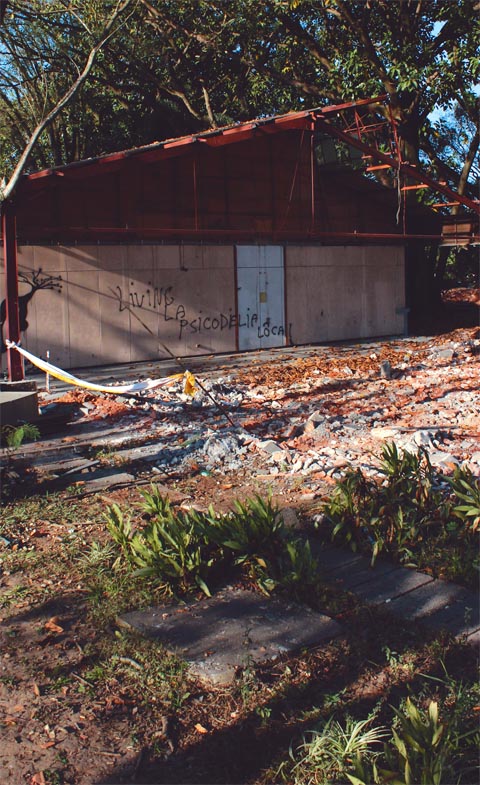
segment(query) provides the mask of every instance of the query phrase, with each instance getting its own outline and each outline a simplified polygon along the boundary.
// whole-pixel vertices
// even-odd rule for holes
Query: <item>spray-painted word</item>
[[[161,287],[152,287],[150,283],[142,293],[133,288],[136,284],[131,280],[130,289],[126,294],[119,285],[112,291],[119,303],[119,311],[135,309],[156,311],[165,322],[174,321],[178,322],[178,340],[182,339],[185,335],[209,332],[236,330],[238,328],[256,329],[258,338],[267,338],[271,336],[288,336],[291,341],[291,324],[287,328],[282,324],[272,324],[269,317],[262,322],[259,315],[248,308],[245,314],[236,314],[230,307],[227,313],[220,312],[206,315],[200,310],[193,318],[189,318],[184,304],[177,301],[172,292],[173,286]]]

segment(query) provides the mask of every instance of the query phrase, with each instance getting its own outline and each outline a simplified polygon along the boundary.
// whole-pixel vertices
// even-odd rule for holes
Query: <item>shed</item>
[[[410,248],[440,241],[442,218],[420,205],[401,206],[396,191],[382,186],[365,170],[366,146],[360,135],[348,137],[349,145],[328,119],[339,117],[343,107],[330,107],[255,120],[25,175],[3,219],[4,235],[16,225],[20,329],[25,347],[40,357],[49,350],[51,361],[65,368],[160,359],[169,351],[180,357],[404,333],[406,259]],[[347,105],[356,108],[377,99]]]

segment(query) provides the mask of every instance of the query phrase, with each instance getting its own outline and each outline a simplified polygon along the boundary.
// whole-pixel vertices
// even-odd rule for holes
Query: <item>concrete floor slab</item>
[[[296,604],[265,597],[246,590],[226,588],[213,597],[181,605],[166,605],[142,611],[135,611],[122,615],[118,620],[119,624],[133,629],[164,644],[167,648],[180,654],[189,663],[191,672],[199,678],[218,684],[227,684],[232,682],[238,669],[246,667],[250,663],[266,663],[291,652],[325,643],[339,635],[341,628],[339,624],[327,616]]]
[[[25,422],[32,423],[36,423],[39,417],[38,402],[38,395],[36,391],[22,391],[15,390],[11,391],[0,391],[0,425],[3,427],[9,425],[15,426]]]

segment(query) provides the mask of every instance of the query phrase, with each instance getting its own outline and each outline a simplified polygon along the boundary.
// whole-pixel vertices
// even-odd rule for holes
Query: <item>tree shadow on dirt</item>
[[[172,719],[169,725],[169,738],[173,745],[173,755],[166,747],[165,756],[146,746],[137,757],[136,763],[128,768],[119,767],[107,777],[98,781],[96,785],[115,785],[128,782],[149,785],[168,782],[172,785],[242,783],[259,781],[266,770],[275,771],[288,758],[290,745],[294,748],[300,743],[302,734],[315,726],[315,710],[327,707],[332,714],[340,695],[353,716],[364,719],[381,698],[385,704],[398,701],[398,696],[406,691],[405,683],[414,679],[413,672],[398,681],[389,679],[385,672],[387,651],[394,651],[397,657],[415,648],[420,653],[434,636],[415,625],[403,625],[387,613],[375,612],[375,631],[372,638],[366,631],[372,626],[371,610],[363,609],[354,615],[347,627],[347,637],[303,657],[301,667],[306,668],[305,677],[301,683],[282,684],[279,675],[286,662],[257,670],[256,677],[261,682],[275,685],[273,694],[226,726],[211,729],[202,734],[191,733],[186,741],[187,727]],[[300,665],[294,658],[287,661],[293,670]],[[439,664],[433,660],[424,670],[434,670]],[[276,778],[281,781],[280,773]]]

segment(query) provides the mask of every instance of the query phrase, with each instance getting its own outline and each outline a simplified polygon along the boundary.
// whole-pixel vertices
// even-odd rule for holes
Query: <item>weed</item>
[[[44,780],[47,785],[63,785],[64,779],[62,772],[58,770],[46,769],[43,773]]]
[[[116,554],[113,543],[108,543],[103,545],[95,541],[78,558],[78,565],[86,577],[103,573],[109,570],[114,560]]]
[[[249,703],[254,695],[258,692],[259,684],[257,678],[254,660],[250,655],[248,655],[243,666],[236,686],[237,686],[238,693],[243,706],[246,707]]]
[[[134,569],[134,576],[153,578],[165,593],[185,592],[198,587],[209,597],[211,584],[231,576],[231,568],[239,568],[266,593],[277,587],[308,589],[316,580],[316,563],[312,557],[308,544],[293,539],[287,530],[278,510],[272,503],[271,498],[263,499],[257,496],[244,502],[236,501],[232,511],[224,515],[217,515],[211,506],[206,512],[175,510],[158,489],[152,486],[151,490],[142,492],[143,500],[140,507],[146,517],[141,526],[135,527],[130,517],[124,515],[118,505],[111,505],[106,515],[107,527],[121,554],[113,566],[125,562]]]
[[[344,727],[331,716],[320,728],[307,734],[301,746],[292,757],[296,762],[292,771],[294,782],[302,785],[327,784],[336,780],[345,782],[345,778],[355,765],[357,771],[367,763],[373,762],[380,753],[380,749],[375,749],[387,735],[387,729],[382,727],[370,727],[371,719],[356,721],[348,716]]]
[[[40,432],[37,426],[28,423],[24,423],[18,426],[8,425],[2,427],[0,433],[1,441],[5,443],[9,454],[17,449],[22,445],[24,441],[36,441],[40,436]]]
[[[450,481],[452,490],[459,501],[464,502],[454,507],[454,514],[475,531],[480,527],[480,481],[474,477],[471,471],[464,467],[456,467],[453,478]]]
[[[479,737],[479,729],[466,726],[464,713],[451,711],[445,722],[440,722],[438,702],[430,700],[426,709],[418,708],[411,699],[407,698],[401,709],[393,709],[393,720],[390,728],[371,726],[372,718],[356,721],[347,716],[345,727],[331,718],[318,729],[306,735],[302,744],[295,752],[289,751],[294,764],[291,770],[293,782],[303,785],[327,785],[333,782],[349,782],[353,785],[386,785],[391,782],[400,785],[439,785],[452,782],[468,784],[472,782],[472,772],[478,773],[476,753]],[[377,745],[383,741],[383,750]]]
[[[28,465],[26,460],[14,461],[15,453],[25,440],[35,440],[39,438],[40,434],[39,429],[34,425],[27,423],[18,426],[10,425],[0,427],[0,445],[5,445],[5,454],[6,460],[4,465],[0,467],[0,497],[3,499],[12,498],[16,493],[18,487],[25,483]]]
[[[415,454],[405,451],[400,453],[395,443],[384,445],[379,467],[384,479],[380,483],[364,476],[361,470],[350,469],[337,484],[331,496],[322,507],[324,526],[329,528],[332,541],[337,539],[350,545],[352,550],[370,551],[372,566],[381,552],[389,553],[403,564],[419,567],[436,565],[441,576],[462,579],[468,584],[476,581],[475,566],[478,562],[478,550],[474,535],[480,523],[480,485],[466,469],[458,468],[451,479],[433,469],[426,450],[421,449]]]
[[[394,675],[403,672],[412,673],[414,668],[413,663],[408,661],[405,655],[392,650],[386,645],[381,648],[385,656],[386,660]]]
[[[28,595],[29,591],[29,587],[20,585],[8,590],[4,592],[0,598],[0,608],[7,608],[11,605],[20,599]]]
[[[107,466],[121,466],[126,462],[124,458],[120,455],[113,449],[102,448],[97,450],[93,454],[93,458],[99,461],[102,465]]]
[[[272,708],[267,706],[257,706],[255,710],[256,715],[260,717],[262,721],[262,726],[266,726],[270,718],[272,713]]]

